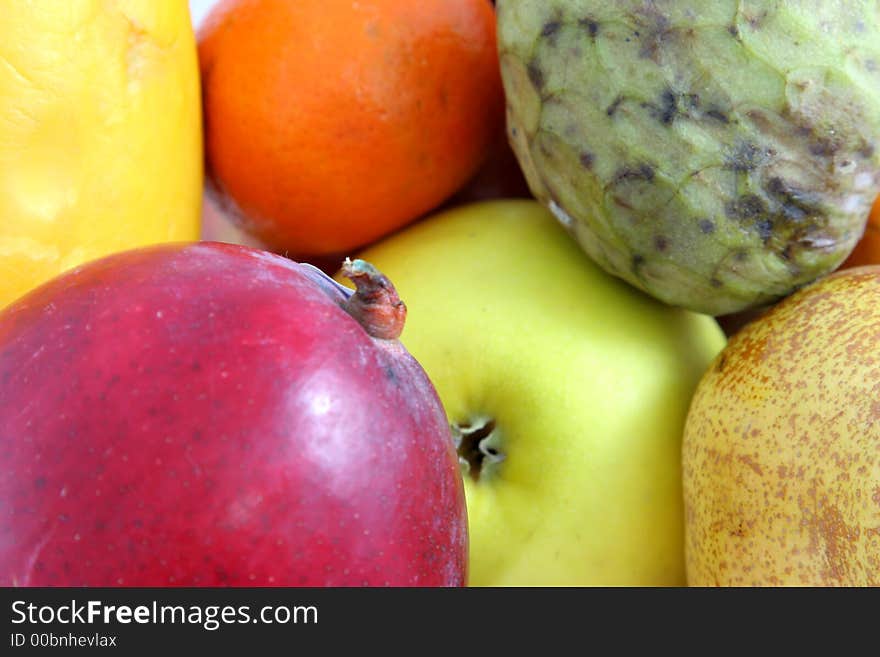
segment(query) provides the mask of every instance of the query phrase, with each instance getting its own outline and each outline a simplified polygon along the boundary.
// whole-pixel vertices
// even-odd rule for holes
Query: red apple
[[[0,585],[43,586],[294,585],[462,585],[466,576],[467,529],[462,483],[446,417],[429,378],[397,339],[406,311],[387,279],[360,260],[348,269],[359,290],[353,296],[315,268],[241,245],[202,243],[149,247],[98,260],[49,282],[0,313]]]

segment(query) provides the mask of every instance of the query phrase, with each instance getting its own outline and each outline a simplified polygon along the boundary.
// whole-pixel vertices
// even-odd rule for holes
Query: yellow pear
[[[683,482],[686,516],[686,563],[688,583],[694,586],[880,586],[880,266],[836,272],[791,296],[739,331],[702,377],[689,410],[683,443]]]
[[[38,0],[30,2],[1,0],[0,21],[0,308],[42,282],[82,262],[122,249],[155,242],[198,239],[202,185],[201,109],[196,47],[187,0]]]

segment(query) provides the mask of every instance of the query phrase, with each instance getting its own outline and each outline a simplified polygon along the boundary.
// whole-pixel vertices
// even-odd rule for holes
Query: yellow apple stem
[[[459,462],[463,476],[468,476],[475,482],[485,479],[491,479],[495,474],[501,463],[507,458],[503,450],[503,439],[494,419],[486,416],[481,416],[470,421],[462,423],[456,422],[451,424],[452,433],[455,446],[459,456]]]

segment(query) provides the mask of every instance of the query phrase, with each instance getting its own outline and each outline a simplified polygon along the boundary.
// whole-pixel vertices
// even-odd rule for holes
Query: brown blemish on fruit
[[[544,24],[540,35],[545,38],[546,43],[552,47],[555,47],[557,42],[557,37],[562,24],[560,20],[552,20]]]
[[[765,202],[758,196],[754,194],[746,194],[728,202],[725,206],[725,212],[728,217],[739,220],[744,220],[755,219],[763,215],[767,212],[767,207]]]
[[[556,158],[556,154],[549,144],[544,140],[539,141],[539,148],[543,156],[549,160],[552,160]]]
[[[851,562],[855,557],[853,546],[858,539],[860,533],[858,527],[851,527],[845,522],[842,514],[837,507],[830,505],[824,506],[812,529],[816,531],[824,547],[824,553],[826,569],[824,573],[825,577],[839,582],[844,580],[851,567]]]
[[[597,35],[599,30],[599,23],[595,20],[589,17],[587,17],[578,19],[578,25],[585,29],[590,37],[594,39]]]
[[[739,344],[738,358],[738,362],[741,367],[749,370],[767,359],[774,351],[773,343],[768,338],[760,339],[747,333],[743,335]]]
[[[558,20],[553,20],[545,23],[542,29],[541,35],[545,37],[549,37],[553,36],[558,33],[562,23]]]
[[[705,117],[711,118],[724,124],[730,124],[730,119],[727,114],[720,109],[715,107],[711,107],[705,111]]]
[[[648,164],[644,163],[633,167],[625,166],[618,170],[613,179],[612,184],[616,184],[626,181],[644,181],[649,182],[653,181],[655,174],[654,168]]]
[[[620,105],[624,100],[624,96],[620,95],[615,98],[615,99],[606,109],[606,116],[613,117]]]
[[[648,59],[660,65],[660,56],[664,45],[675,37],[675,30],[670,24],[668,17],[659,11],[653,2],[647,2],[634,13],[633,20],[639,27],[636,33],[641,39],[639,58]]]
[[[774,233],[774,225],[772,220],[768,219],[760,219],[755,222],[754,226],[765,245],[769,242]]]
[[[659,235],[654,237],[654,245],[657,251],[661,252],[666,252],[669,247],[669,240],[665,236]]]
[[[699,107],[699,94],[687,94],[677,95],[671,88],[666,88],[661,92],[657,101],[653,103],[641,103],[642,107],[647,109],[652,117],[665,126],[671,126],[677,117],[690,118],[690,111]]]
[[[671,90],[667,89],[660,94],[660,104],[655,106],[650,106],[652,116],[664,125],[671,125],[678,113],[678,100],[675,95]]]
[[[787,498],[788,488],[788,484],[781,483],[777,489],[775,496],[777,499],[784,500]]]
[[[738,172],[750,172],[767,163],[769,154],[762,150],[755,144],[751,142],[742,142],[733,151],[728,154],[725,160],[724,168]]]
[[[585,151],[581,153],[579,158],[580,164],[586,169],[591,169],[594,163],[595,158],[593,154],[589,152]]]
[[[803,123],[795,123],[793,126],[793,134],[798,137],[809,137],[812,130],[810,126]],[[783,114],[787,120],[793,120],[789,109],[785,108]],[[801,84],[797,87],[804,89],[803,85]]]
[[[800,222],[809,217],[818,216],[822,213],[818,207],[820,200],[816,194],[793,186],[779,176],[773,176],[766,182],[764,189],[769,197],[779,205],[778,212],[784,219],[795,223]]]
[[[763,476],[763,471],[759,464],[751,456],[745,455],[741,455],[737,457],[738,461],[750,468],[754,472],[759,476]]]
[[[699,227],[702,233],[708,235],[714,233],[716,228],[714,222],[708,219],[703,219],[699,221]]]
[[[762,23],[766,18],[768,14],[767,9],[756,14],[744,14],[743,16],[744,20],[748,23],[749,27],[756,31],[760,29]]]
[[[746,116],[755,126],[757,128],[763,132],[770,132],[772,128],[769,118],[762,112],[758,110],[750,110],[745,113]]]
[[[529,61],[527,68],[528,76],[533,86],[537,91],[542,92],[545,82],[544,74],[536,60]]]
[[[826,136],[818,137],[811,141],[808,148],[810,153],[816,156],[823,157],[832,157],[842,148],[842,144],[839,138],[831,138]]]

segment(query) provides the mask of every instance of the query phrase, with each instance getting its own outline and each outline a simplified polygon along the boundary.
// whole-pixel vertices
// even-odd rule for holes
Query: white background
[[[189,4],[194,26],[198,26],[203,17],[206,15],[211,6],[215,5],[218,0],[190,0]]]
[[[234,222],[230,221],[210,198],[207,194],[204,199],[202,214],[202,239],[238,243],[258,247],[262,246],[257,240],[244,232],[236,226]],[[213,5],[217,4],[221,0],[189,0],[190,11],[194,27],[197,27]]]

